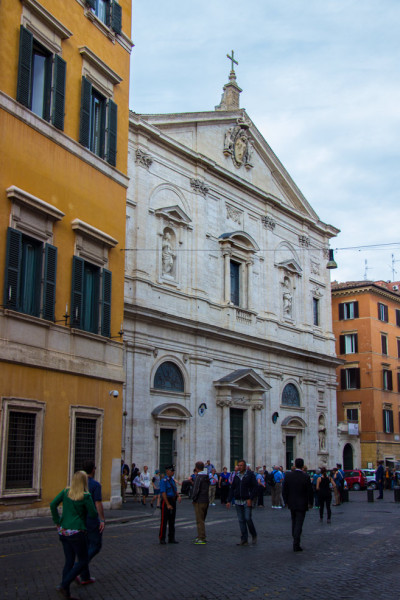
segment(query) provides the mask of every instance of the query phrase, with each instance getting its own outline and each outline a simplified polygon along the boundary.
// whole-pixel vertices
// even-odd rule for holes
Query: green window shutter
[[[55,304],[56,282],[57,258],[57,248],[49,244],[45,244],[45,256],[44,279],[43,302],[43,318],[50,321],[55,321]]]
[[[108,102],[108,131],[107,150],[107,154],[106,159],[111,165],[116,166],[117,142],[117,105],[110,99]]]
[[[90,147],[90,131],[91,111],[91,107],[92,85],[85,77],[82,77],[81,104],[80,127],[80,136],[79,140],[82,145],[86,147]]]
[[[56,54],[54,60],[54,89],[53,98],[52,121],[53,125],[60,130],[64,129],[65,94],[66,72],[66,61]]]
[[[102,311],[101,330],[101,334],[106,337],[111,337],[111,303],[112,281],[112,274],[108,269],[103,269],[102,294]]]
[[[20,298],[20,285],[21,267],[22,245],[22,234],[18,231],[12,228],[8,228],[7,233],[6,262],[4,288],[4,307],[12,309],[19,310]]]
[[[120,34],[122,29],[122,9],[120,5],[114,0],[111,5],[111,28],[116,32],[114,33]]]
[[[79,257],[74,256],[73,259],[72,278],[71,295],[71,314],[70,321],[71,327],[79,329],[83,327],[81,327],[83,316],[83,296],[84,274],[84,260]]]
[[[17,91],[17,101],[29,108],[31,103],[31,78],[32,64],[33,42],[33,35],[21,25],[20,30],[19,55]]]

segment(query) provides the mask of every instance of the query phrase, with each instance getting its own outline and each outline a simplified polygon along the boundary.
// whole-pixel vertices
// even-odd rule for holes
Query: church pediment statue
[[[234,165],[239,168],[243,165],[248,169],[253,167],[252,159],[254,150],[253,143],[248,132],[249,124],[242,119],[238,119],[236,125],[229,127],[224,136],[224,147],[223,151],[226,157],[227,156],[231,155]]]

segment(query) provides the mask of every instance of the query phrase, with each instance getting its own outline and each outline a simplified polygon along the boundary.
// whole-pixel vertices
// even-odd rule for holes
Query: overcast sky
[[[226,56],[233,48],[239,64],[236,68],[237,81],[242,89],[241,104],[322,220],[340,229],[341,233],[330,241],[340,268],[332,272],[332,280],[364,280],[366,259],[368,263],[368,279],[392,280],[392,253],[395,259],[395,280],[400,280],[399,190],[400,182],[400,0],[133,0],[132,36],[135,46],[132,51],[130,108],[139,113],[163,113],[213,110],[220,100],[223,86],[228,80],[230,64]],[[348,247],[383,244],[384,248],[343,250]]]

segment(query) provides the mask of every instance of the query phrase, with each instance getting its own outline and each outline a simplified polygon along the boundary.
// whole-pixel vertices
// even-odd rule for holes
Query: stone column
[[[230,301],[230,259],[231,253],[229,250],[225,250],[223,255],[224,257],[224,299],[225,303],[229,303]]]
[[[252,303],[252,268],[253,262],[254,261],[250,260],[246,262],[246,278],[247,288],[246,307],[249,311],[251,309]]]
[[[254,428],[254,412],[252,407],[250,406],[247,411],[247,436],[248,440],[247,447],[247,462],[250,463],[252,469],[254,470],[255,466],[254,462],[255,460],[255,451]]]
[[[219,406],[221,410],[221,463],[220,467],[227,466],[228,470],[230,469],[230,408],[231,400],[230,396],[228,397],[223,397],[217,398],[217,406]]]

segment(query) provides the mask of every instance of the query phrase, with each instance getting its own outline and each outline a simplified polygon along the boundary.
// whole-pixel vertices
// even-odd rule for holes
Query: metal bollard
[[[368,502],[374,502],[374,490],[372,489],[367,489],[367,498]]]
[[[394,501],[396,502],[400,502],[400,488],[399,486],[395,486],[394,489]]]

